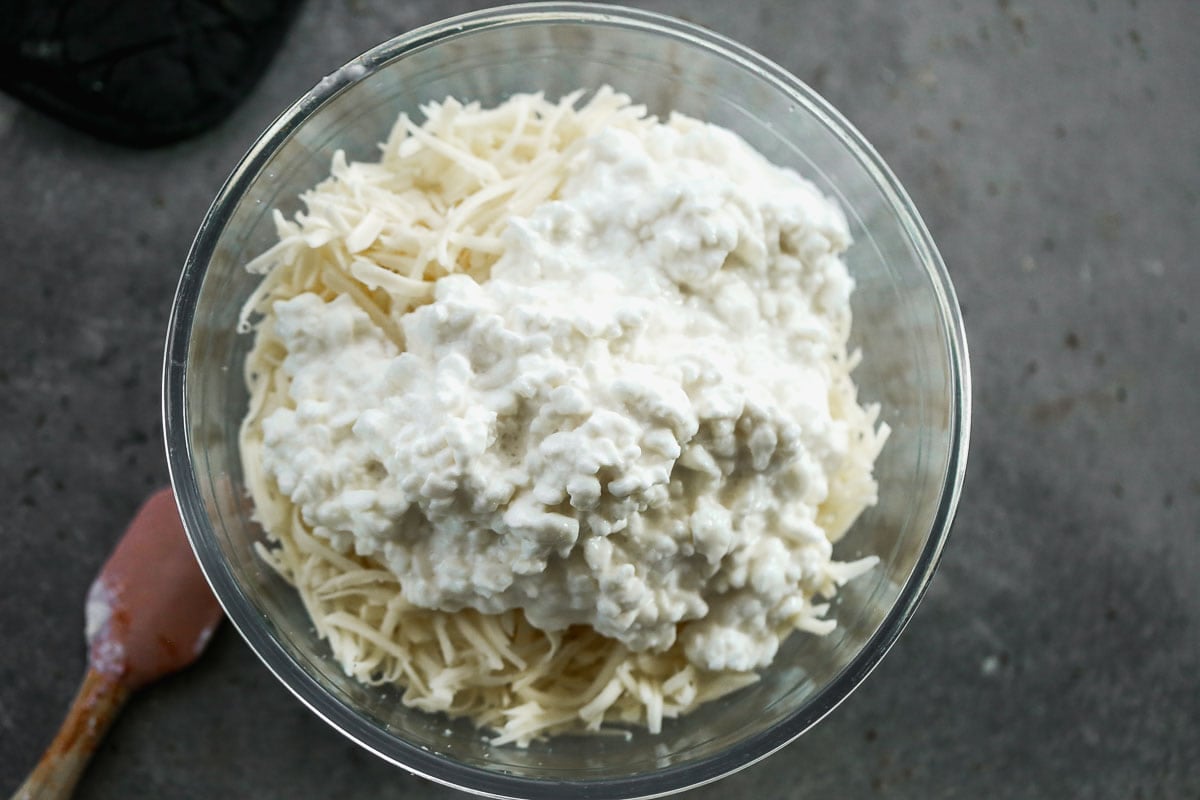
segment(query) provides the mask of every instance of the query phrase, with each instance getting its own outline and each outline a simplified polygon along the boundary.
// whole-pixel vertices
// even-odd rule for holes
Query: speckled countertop
[[[976,397],[971,461],[957,524],[932,588],[901,641],[864,685],[820,726],[769,760],[688,797],[1200,798],[1200,379],[1200,99],[1200,5],[1190,2],[983,2],[851,0],[660,1],[634,4],[685,17],[749,44],[813,85],[865,133],[908,188],[941,248],[962,302],[972,353]],[[310,0],[264,82],[226,125],[181,145],[143,153],[100,144],[0,97],[0,631],[0,796],[15,788],[54,731],[83,671],[82,606],[87,585],[143,495],[166,480],[158,418],[160,353],[169,303],[187,248],[212,195],[260,129],[323,74],[385,37],[484,3]],[[296,703],[226,625],[200,664],[134,699],[98,755],[78,794],[87,800],[132,797],[452,798],[459,794],[412,777],[358,750]]]

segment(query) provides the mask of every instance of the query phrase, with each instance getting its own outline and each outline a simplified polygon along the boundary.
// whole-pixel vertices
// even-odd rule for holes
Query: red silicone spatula
[[[222,613],[204,578],[187,541],[171,489],[161,489],[142,505],[89,591],[85,613],[90,665],[62,727],[25,783],[15,793],[13,800],[37,800],[69,797],[100,740],[132,692],[150,682],[189,665],[202,653]]]

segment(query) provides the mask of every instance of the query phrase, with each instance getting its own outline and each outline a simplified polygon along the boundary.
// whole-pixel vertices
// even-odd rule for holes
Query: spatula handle
[[[129,696],[129,690],[123,686],[118,678],[89,668],[64,721],[57,734],[24,784],[16,790],[12,800],[57,800],[71,796],[94,751]]]

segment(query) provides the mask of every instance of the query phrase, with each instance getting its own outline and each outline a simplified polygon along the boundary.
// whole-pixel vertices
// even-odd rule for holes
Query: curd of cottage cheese
[[[680,638],[688,660],[704,669],[750,670],[769,664],[787,628],[831,577],[831,543],[815,517],[850,443],[848,425],[830,415],[830,382],[843,375],[852,282],[839,255],[849,244],[848,226],[838,207],[793,172],[774,167],[731,132],[682,117],[640,135],[612,128],[586,141],[558,198],[508,224],[503,254],[484,283],[456,274],[438,280],[434,300],[402,316],[402,350],[349,298],[302,294],[273,306],[294,408],[278,409],[264,420],[262,464],[316,532],[340,549],[378,557],[399,577],[406,600],[424,608],[492,612],[518,608],[543,631],[584,624],[636,651],[663,651]]]

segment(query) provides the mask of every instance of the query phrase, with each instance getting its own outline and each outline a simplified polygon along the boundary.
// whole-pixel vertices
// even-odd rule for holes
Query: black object
[[[147,147],[174,142],[209,128],[227,116],[255,85],[279,47],[301,0],[0,0],[0,89],[61,120],[101,138],[128,145]]]

